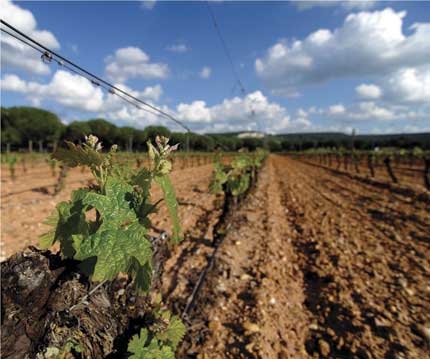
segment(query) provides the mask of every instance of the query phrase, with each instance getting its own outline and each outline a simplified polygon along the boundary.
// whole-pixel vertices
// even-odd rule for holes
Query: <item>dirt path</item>
[[[415,359],[429,358],[430,306],[430,230],[430,203],[399,193],[395,193],[355,180],[335,175],[330,171],[282,157],[272,156],[261,173],[257,188],[233,215],[228,233],[218,253],[215,268],[211,271],[193,312],[194,323],[181,353],[184,358],[409,358]],[[194,282],[198,276],[194,273],[190,278]]]
[[[222,245],[213,271],[207,281],[197,305],[197,309],[190,316],[206,319],[207,327],[193,332],[188,344],[187,357],[208,358],[302,358],[307,357],[304,345],[304,336],[308,328],[307,312],[303,305],[304,297],[301,276],[298,266],[294,264],[297,260],[290,238],[291,230],[287,224],[281,201],[277,170],[271,160],[262,173],[256,189],[234,215],[229,232]]]

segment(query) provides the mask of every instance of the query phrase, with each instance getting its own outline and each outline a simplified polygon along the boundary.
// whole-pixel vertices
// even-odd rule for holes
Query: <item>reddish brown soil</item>
[[[48,227],[42,223],[59,202],[69,200],[72,190],[88,185],[91,175],[89,171],[83,172],[79,169],[72,169],[67,176],[65,189],[56,196],[52,196],[54,186],[56,182],[56,177],[52,177],[49,167],[44,163],[28,169],[27,173],[18,175],[16,180],[12,181],[6,171],[2,171],[1,206],[1,221],[2,259],[28,246],[37,244],[39,235],[47,231]],[[179,203],[181,223],[185,232],[194,227],[200,216],[211,210],[214,196],[208,193],[208,186],[211,178],[212,168],[211,164],[193,168],[177,170],[172,173],[172,180],[175,187]],[[156,232],[171,231],[166,209],[162,204],[159,213],[153,216],[153,224]],[[161,197],[161,191],[154,186],[152,194],[155,202]]]
[[[216,358],[429,358],[430,304],[430,197],[417,194],[411,197],[410,192],[393,192],[310,165],[301,163],[285,157],[271,157],[261,174],[257,188],[233,216],[229,232],[219,251],[215,267],[210,274],[200,295],[196,309],[191,314],[193,325],[183,349],[183,357]]]
[[[373,165],[374,169],[374,177],[371,176],[371,173],[366,160],[361,160],[357,165],[358,168],[356,169],[350,158],[346,169],[342,159],[340,168],[335,158],[332,158],[331,165],[327,162],[322,162],[316,158],[313,159],[309,158],[303,161],[311,164],[330,169],[336,172],[344,173],[353,176],[370,179],[385,184],[391,184],[392,180],[389,175],[386,167],[381,158]],[[412,188],[417,191],[425,191],[424,172],[424,160],[416,160],[412,165],[409,163],[403,163],[397,164],[393,159],[391,166],[394,174],[398,181],[398,186]]]
[[[271,156],[260,173],[257,185],[238,209],[227,217],[227,233],[188,320],[189,331],[177,357],[184,358],[363,358],[430,359],[430,195],[422,189],[401,185],[386,185],[381,181],[371,181],[279,156]],[[166,263],[162,289],[163,297],[177,315],[181,313],[212,251],[213,228],[221,213],[221,199],[207,193],[212,170],[209,165],[175,172],[172,176],[180,202],[180,214],[186,234],[184,241],[174,249],[171,257]],[[3,182],[2,195],[2,239],[10,245],[11,251],[23,248],[25,239],[36,241],[36,235],[45,231],[39,223],[59,201],[68,198],[72,187],[85,185],[87,178],[79,172],[69,175],[67,190],[56,198],[39,192],[29,191],[7,195],[11,192],[18,192],[56,182],[46,174],[47,179],[34,176],[34,183],[27,180],[24,184]],[[169,228],[165,208],[161,209],[154,219],[155,232]],[[156,189],[154,199],[161,195]]]

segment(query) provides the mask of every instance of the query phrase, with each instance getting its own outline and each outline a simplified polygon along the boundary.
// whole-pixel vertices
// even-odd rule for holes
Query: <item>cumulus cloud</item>
[[[31,73],[45,75],[50,73],[49,67],[41,61],[40,54],[26,45],[6,34],[2,32],[1,37],[1,58],[2,66],[11,67],[24,70]],[[37,28],[37,23],[33,14],[28,10],[24,9],[8,0],[0,0],[0,12],[2,15],[2,19],[24,32],[46,46],[55,50],[60,48],[60,44],[54,35],[50,32],[46,30],[41,30]]]
[[[291,1],[299,10],[306,10],[310,9],[314,7],[321,7],[340,6],[347,10],[359,9],[360,10],[369,9],[375,6],[376,0],[350,0],[342,1],[320,0],[308,0],[304,1]]]
[[[35,104],[40,104],[45,101],[51,101],[62,105],[68,108],[85,112],[114,111],[120,111],[124,106],[124,101],[114,95],[104,93],[99,87],[95,87],[87,80],[81,77],[62,70],[58,70],[49,82],[45,84],[31,81],[26,81],[13,74],[6,74],[0,81],[2,91],[10,91],[24,94]],[[122,84],[117,84],[116,86],[139,98],[149,101],[158,101],[163,92],[161,86],[146,87],[142,92],[136,91]]]
[[[402,68],[384,77],[378,81],[378,85],[372,84],[362,84],[356,87],[356,93],[360,99],[374,100],[378,99],[383,102],[388,103],[397,104],[401,103],[406,104],[414,104],[418,105],[423,104],[430,103],[430,65],[415,68],[411,67]]]
[[[189,49],[186,44],[182,43],[180,43],[176,44],[168,45],[166,48],[166,50],[171,52],[178,53],[184,53],[188,51],[189,51]]]
[[[286,41],[279,41],[268,49],[265,57],[256,59],[255,66],[257,74],[273,93],[280,95],[295,95],[302,86],[321,83],[334,79],[357,76],[389,74],[404,67],[413,67],[428,64],[430,56],[430,23],[415,23],[410,28],[410,34],[406,35],[402,28],[405,11],[396,12],[391,7],[380,11],[352,13],[345,18],[342,26],[334,30],[320,29],[310,34],[302,40]]]
[[[344,114],[345,112],[345,107],[341,104],[337,104],[329,107],[329,111],[328,109],[329,114],[333,115],[337,115]]]
[[[208,79],[211,75],[211,73],[212,71],[210,67],[206,66],[204,66],[201,71],[200,70],[199,76],[204,79]]]
[[[178,117],[182,120],[193,123],[207,123],[212,121],[211,109],[207,107],[206,102],[204,101],[195,101],[190,104],[180,103],[177,108]]]
[[[1,88],[2,90],[7,91],[17,92],[21,92],[23,93],[27,91],[27,82],[21,79],[17,76],[13,74],[8,74],[3,77],[5,78],[0,80]]]
[[[394,102],[409,103],[430,103],[430,65],[417,68],[404,68],[395,72],[386,78],[382,83],[385,89],[386,94],[386,99]]]
[[[190,124],[193,129],[212,132],[223,131],[260,130],[270,132],[279,132],[293,130],[303,130],[312,125],[306,114],[298,112],[296,116],[292,118],[288,113],[287,109],[279,104],[271,101],[260,91],[256,91],[243,97],[235,97],[223,100],[221,103],[209,106],[203,101],[196,101],[190,104],[179,104],[176,109],[177,117]]]
[[[210,106],[204,101],[199,100],[188,103],[180,103],[174,108],[157,105],[161,109],[172,114],[196,131],[204,132],[251,130],[265,130],[271,132],[305,129],[312,125],[304,111],[298,111],[295,116],[290,116],[286,108],[275,102],[271,102],[260,90],[241,97],[228,98],[217,104]],[[115,95],[103,93],[101,89],[93,85],[84,78],[58,69],[49,83],[41,83],[24,80],[15,75],[7,74],[1,79],[1,90],[6,91],[11,91],[23,94],[34,103],[53,102],[84,113],[91,113],[113,120],[117,123],[141,127],[153,124],[161,124],[172,127],[172,123],[162,117],[152,114],[126,103]],[[155,105],[162,94],[162,89],[160,85],[145,88],[143,91],[137,91],[123,84],[115,83],[116,86],[136,97],[141,98]]]
[[[156,85],[154,86],[150,86],[145,88],[143,92],[141,94],[143,98],[150,99],[154,101],[158,101],[163,93],[162,87],[160,85]]]
[[[5,75],[1,82],[1,86],[2,90],[19,92],[25,94],[35,103],[39,103],[43,100],[52,100],[62,105],[74,109],[93,112],[100,109],[103,103],[103,94],[100,88],[96,88],[88,81],[80,76],[74,75],[59,69],[54,75],[49,83],[45,84],[34,82],[27,82],[14,75]]]
[[[269,132],[299,131],[311,128],[312,124],[310,119],[304,113],[298,113],[294,116],[290,116],[286,108],[269,100],[262,92],[257,91],[242,98],[236,97],[225,99],[220,103],[209,106],[205,101],[197,100],[190,103],[179,103],[175,108],[161,107],[164,111],[172,114],[177,118],[182,121],[194,131],[203,132],[239,131],[248,130],[263,130]],[[121,123],[141,127],[156,123],[172,127],[172,123],[162,117],[156,116],[140,110],[132,106],[123,105],[120,109],[106,106],[103,116],[114,119]]]
[[[408,120],[422,121],[430,116],[430,104],[425,104],[420,107],[412,108],[406,104],[383,104],[372,101],[361,101],[348,106],[341,103],[334,104],[325,108],[311,107],[307,109],[300,108],[294,113],[289,113],[286,107],[270,100],[259,90],[242,97],[228,98],[217,104],[209,105],[204,101],[199,100],[188,103],[180,103],[173,108],[157,104],[163,92],[161,85],[150,86],[139,92],[119,82],[116,86],[139,98],[143,99],[182,120],[194,131],[207,132],[258,130],[274,133],[331,130],[339,130],[344,131],[366,121],[384,121]],[[24,80],[15,75],[5,74],[0,83],[2,91],[11,91],[23,94],[36,105],[46,102],[53,102],[69,108],[107,118],[120,125],[130,125],[142,128],[154,124],[161,124],[174,128],[173,124],[166,119],[128,104],[115,95],[103,93],[100,88],[94,86],[82,77],[59,70],[48,83],[40,83]],[[323,126],[315,124],[314,118],[328,120]]]
[[[385,103],[378,103],[374,101],[360,101],[362,102],[353,103],[347,106],[340,104],[330,106],[326,108],[313,108],[308,112],[313,114],[338,123],[358,124],[364,121],[370,121],[374,122],[381,121],[392,121],[403,120],[407,121],[426,120],[430,119],[430,105],[426,105],[415,107],[404,105]]]
[[[105,60],[107,65],[105,70],[108,77],[113,80],[119,82],[124,82],[130,78],[157,79],[163,79],[167,77],[169,72],[169,68],[167,64],[161,63],[150,63],[150,57],[146,53],[139,48],[135,47],[127,47],[116,50],[114,55],[108,56]]]
[[[387,120],[392,120],[396,118],[395,113],[389,109],[382,107],[378,105],[372,101],[365,101],[367,102],[362,102],[358,104],[358,108],[355,112],[353,111],[347,115],[352,118],[355,119],[364,119]]]
[[[382,93],[381,88],[373,84],[360,84],[360,85],[356,87],[356,92],[359,98],[364,99],[377,99],[381,97]]]

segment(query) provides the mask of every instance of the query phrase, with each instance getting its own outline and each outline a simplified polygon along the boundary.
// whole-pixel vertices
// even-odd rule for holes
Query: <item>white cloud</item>
[[[161,85],[150,86],[146,87],[143,91],[138,91],[131,88],[125,85],[126,84],[116,83],[114,86],[126,92],[135,97],[150,103],[153,104],[158,101],[161,97],[163,93],[163,89],[162,89]],[[116,111],[124,106],[124,101],[119,97],[115,95],[108,94],[104,106],[107,111]]]
[[[377,99],[381,97],[382,93],[381,88],[373,84],[360,84],[360,85],[356,87],[356,92],[359,98],[364,99]]]
[[[380,99],[378,102],[370,100],[364,101],[354,102],[348,105],[338,104],[332,105],[325,108],[310,107],[307,112],[312,119],[317,118],[323,121],[323,128],[326,130],[338,128],[347,128],[344,126],[367,128],[371,128],[379,123],[390,123],[388,128],[401,130],[400,124],[411,124],[425,126],[426,122],[430,124],[430,102],[423,104],[409,103],[401,104]],[[387,127],[387,124],[383,125]]]
[[[31,73],[45,75],[50,73],[49,67],[41,61],[40,54],[33,49],[8,35],[2,32],[1,37],[1,58],[2,66],[16,68],[25,70]],[[59,49],[60,45],[55,36],[50,32],[46,30],[41,30],[37,28],[37,23],[33,14],[28,10],[24,9],[8,0],[0,0],[0,12],[2,15],[2,19],[35,39],[53,50]]]
[[[405,68],[397,71],[386,78],[384,82],[385,90],[387,93],[387,100],[392,100],[393,102],[410,103],[430,103],[430,65],[417,68]]]
[[[308,0],[304,1],[291,1],[299,10],[306,10],[310,9],[314,7],[320,7],[341,6],[346,10],[350,10],[357,9],[362,10],[372,8],[375,4],[377,0],[350,0],[342,1],[320,0]]]
[[[308,114],[304,109],[300,108],[297,111],[297,117],[299,117],[303,118],[308,116]]]
[[[154,101],[158,101],[163,93],[162,87],[160,85],[156,85],[152,87],[150,86],[145,88],[143,92],[142,93],[142,97],[148,99],[150,99]]]
[[[337,104],[329,107],[329,111],[328,109],[329,114],[333,115],[337,115],[344,114],[346,110],[345,111],[345,107],[341,104]]]
[[[346,107],[344,105],[340,104],[330,106],[326,109],[317,109],[319,110],[314,112],[323,116],[327,119],[351,123],[356,123],[356,121],[381,121],[404,120],[416,120],[428,118],[430,114],[430,107],[426,109],[425,107],[412,109],[408,106],[401,106],[397,105],[376,103],[375,101],[361,101],[363,102],[354,103]]]
[[[20,92],[26,92],[27,90],[27,83],[14,74],[6,74],[3,79],[0,80],[1,88],[1,89],[5,91]]]
[[[210,67],[206,66],[204,66],[201,71],[200,70],[199,76],[204,79],[208,79],[211,75],[211,73],[212,71]]]
[[[169,68],[167,64],[161,63],[151,63],[150,58],[146,53],[139,48],[135,47],[127,47],[116,50],[115,54],[108,56],[105,60],[107,64],[105,70],[108,77],[113,80],[119,82],[124,82],[130,78],[157,79],[163,79],[167,77],[169,72]]]
[[[366,100],[372,100],[379,99],[383,102],[391,104],[414,104],[418,105],[423,104],[430,103],[430,65],[415,68],[409,67],[400,69],[384,77],[378,81],[378,85],[372,84],[362,84],[356,87],[356,92],[359,98]]]
[[[155,7],[157,0],[143,0],[141,3],[142,8],[144,9],[151,10]]]
[[[62,70],[58,70],[54,75],[49,83],[45,84],[34,82],[27,82],[20,79],[15,75],[6,75],[1,81],[2,90],[19,92],[27,95],[33,102],[39,104],[44,100],[51,100],[67,107],[79,110],[92,112],[100,109],[103,103],[103,94],[100,88],[96,88],[87,80],[79,76],[71,74]]]
[[[342,26],[334,30],[320,29],[310,34],[302,40],[296,40],[291,42],[280,41],[268,49],[265,57],[256,59],[255,66],[257,74],[271,90],[276,95],[297,95],[298,89],[303,86],[313,84],[323,83],[333,79],[369,75],[382,75],[390,73],[404,67],[414,67],[429,63],[430,54],[430,23],[417,23],[410,27],[411,35],[403,34],[402,26],[406,11],[396,12],[390,8],[379,11],[350,14],[346,17]]]
[[[430,104],[411,107],[407,104],[386,104],[369,101],[358,102],[348,106],[339,103],[323,108],[311,107],[307,109],[300,108],[291,115],[286,108],[278,103],[271,101],[259,90],[245,96],[224,99],[221,103],[210,105],[202,100],[179,104],[174,108],[156,105],[162,95],[163,91],[160,85],[151,86],[139,91],[134,90],[123,84],[115,84],[121,89],[156,106],[180,119],[195,131],[210,132],[252,130],[263,130],[270,133],[333,130],[345,130],[367,121],[390,121],[395,124],[397,120],[415,120],[415,127],[418,122],[430,118]],[[59,70],[48,83],[27,82],[15,75],[7,74],[1,79],[1,91],[11,91],[24,94],[32,103],[38,105],[47,102],[53,102],[86,113],[96,114],[120,125],[132,125],[140,128],[154,124],[161,124],[174,128],[171,122],[164,118],[129,105],[115,95],[103,93],[100,88],[96,87],[82,77]],[[322,126],[314,124],[314,118],[328,121]]]
[[[186,45],[186,44],[183,43],[180,43],[176,44],[168,45],[166,48],[166,50],[171,52],[178,53],[184,53],[190,50],[189,49]]]
[[[308,129],[312,124],[304,111],[298,111],[297,115],[293,118],[289,115],[286,108],[274,102],[269,102],[268,98],[260,91],[256,91],[247,95],[244,98],[238,97],[227,99],[220,103],[209,107],[204,101],[196,101],[190,104],[179,104],[176,109],[176,113],[179,118],[186,122],[193,128],[200,131],[216,132],[221,131],[260,130],[271,132],[280,132],[294,130],[298,131]]]
[[[188,122],[195,122],[204,123],[211,122],[212,118],[211,109],[207,107],[205,101],[195,101],[190,104],[180,103],[177,107],[177,111],[179,119]]]
[[[9,91],[21,93],[27,96],[33,104],[40,104],[45,101],[51,101],[62,105],[69,108],[85,112],[114,111],[118,111],[124,108],[124,101],[117,96],[104,93],[100,88],[93,85],[86,79],[62,70],[57,70],[49,83],[44,84],[30,81],[28,82],[21,79],[17,75],[7,74],[1,79],[1,87],[2,91]],[[146,87],[142,92],[136,91],[122,84],[116,84],[116,86],[136,97],[149,101],[158,101],[163,92],[161,86]]]
[[[167,112],[172,114],[177,118],[187,124],[193,131],[206,132],[238,131],[247,130],[262,130],[270,132],[299,131],[309,129],[312,125],[311,121],[305,116],[301,117],[297,116],[293,118],[288,114],[287,109],[276,103],[271,102],[259,91],[247,95],[243,98],[237,97],[226,99],[220,103],[209,106],[205,101],[199,100],[188,103],[180,103],[174,109],[163,106],[162,109]],[[166,125],[172,128],[172,123],[162,117],[158,117],[139,110],[131,106],[124,106],[113,111],[108,110],[104,115],[107,118],[111,118],[124,123],[141,127],[154,123]]]
[[[392,120],[396,117],[394,112],[389,109],[382,107],[371,101],[366,101],[368,102],[363,102],[359,103],[357,112],[352,112],[350,115],[351,118],[358,119],[364,119],[387,120]]]

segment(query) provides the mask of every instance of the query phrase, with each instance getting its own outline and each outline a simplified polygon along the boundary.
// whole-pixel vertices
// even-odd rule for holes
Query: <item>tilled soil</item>
[[[349,163],[346,169],[342,161],[340,167],[334,159],[330,162],[324,161],[322,162],[315,158],[316,159],[304,159],[303,162],[327,169],[328,169],[335,173],[357,178],[366,179],[370,181],[383,186],[389,187],[393,182],[388,173],[386,166],[381,161],[373,165],[374,171],[374,176],[372,176],[369,168],[365,161],[361,161],[356,167],[353,163]],[[392,171],[398,182],[393,186],[398,188],[406,190],[411,188],[417,192],[422,192],[426,190],[424,175],[425,171],[424,160],[422,160],[420,164],[408,165],[391,163]]]
[[[215,262],[197,298],[196,305],[187,318],[188,334],[178,352],[178,358],[395,358],[430,359],[430,195],[424,191],[392,185],[387,186],[281,156],[270,156],[260,173],[256,187],[248,195],[239,208],[225,218],[226,235],[217,253]],[[165,265],[162,288],[163,297],[175,314],[181,314],[200,275],[213,251],[214,228],[221,217],[222,199],[208,193],[211,171],[210,165],[173,173],[173,179],[180,203],[180,214],[186,234],[184,241],[173,249],[172,255]],[[155,233],[170,227],[163,207],[153,220]],[[20,214],[6,212],[6,217],[16,215],[15,236],[21,224],[38,210],[36,206],[31,213],[23,208]],[[3,213],[2,224],[3,240],[5,217]],[[154,200],[161,194],[155,191]],[[34,231],[25,235],[34,237]]]
[[[261,172],[257,188],[232,216],[229,231],[218,253],[216,262],[199,296],[197,306],[191,314],[192,319],[188,338],[181,349],[181,357],[218,358],[430,358],[430,200],[420,192],[411,197],[410,192],[395,192],[340,175],[336,175],[331,171],[283,157],[272,157]]]
[[[56,178],[52,176],[48,166],[42,164],[33,168],[29,168],[27,174],[23,174],[14,181],[9,180],[6,171],[2,172],[1,221],[1,259],[4,259],[14,253],[25,248],[30,245],[37,245],[39,236],[47,231],[49,227],[42,223],[49,216],[59,202],[69,200],[72,191],[78,188],[87,186],[91,179],[91,175],[88,170],[82,173],[80,169],[72,169],[66,178],[66,188],[56,196],[52,196],[53,188],[56,182]],[[204,165],[199,167],[177,170],[172,173],[172,179],[179,202],[179,212],[184,231],[192,230],[200,218],[213,209],[213,200],[215,196],[209,194],[208,189],[212,172],[212,165]],[[165,207],[162,203],[158,214],[152,216],[154,228],[154,234],[164,231],[170,232],[170,225]],[[162,196],[161,190],[155,184],[152,195],[155,202]]]

